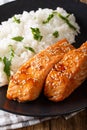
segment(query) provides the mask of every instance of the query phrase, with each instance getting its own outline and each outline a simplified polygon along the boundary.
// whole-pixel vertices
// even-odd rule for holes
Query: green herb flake
[[[8,58],[6,57],[3,58],[4,67],[4,71],[6,74],[9,81],[10,73],[10,69],[12,60],[14,56],[14,51],[11,44],[10,46],[9,44],[9,57]]]
[[[59,35],[59,32],[57,31],[56,30],[53,34],[53,35],[56,39]]]
[[[34,39],[38,41],[41,41],[43,36],[41,34],[39,28],[32,28],[31,26],[30,30],[31,29]]]
[[[53,12],[51,15],[50,13],[48,17],[44,22],[43,20],[43,24],[49,23],[49,22],[54,16]]]
[[[58,13],[58,15],[61,19],[65,21],[69,27],[76,31],[77,30],[75,26],[71,24],[69,20],[68,19],[69,15],[67,16],[63,16],[62,14]]]
[[[24,38],[21,36],[16,36],[18,37],[14,37],[11,39],[19,42],[21,42]]]
[[[20,23],[20,19],[17,19],[14,15],[13,20],[13,21],[19,24]]]
[[[11,62],[14,56],[14,51],[12,45],[9,45],[10,52],[9,50],[10,56],[9,55],[10,59]]]
[[[9,58],[4,57],[3,59],[4,65],[4,72],[6,73],[8,80],[10,76],[10,72],[11,60],[7,59]]]
[[[2,58],[0,56],[0,61],[2,61]]]
[[[29,47],[25,46],[24,48],[34,53],[36,53],[34,49],[31,47]]]

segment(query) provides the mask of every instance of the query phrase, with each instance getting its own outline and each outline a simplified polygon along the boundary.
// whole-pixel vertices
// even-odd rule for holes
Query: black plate
[[[31,102],[23,103],[19,103],[15,101],[10,101],[7,99],[6,98],[6,93],[7,87],[4,87],[0,88],[0,109],[14,113],[19,114],[33,116],[51,116],[62,115],[70,113],[87,107],[87,79],[76,91],[72,93],[70,97],[63,101],[58,103],[54,103],[50,101],[48,101],[41,93],[41,96],[36,100]],[[74,0],[17,0],[17,1],[6,4],[2,6],[0,6],[0,22],[6,20],[10,17],[16,14],[22,13],[24,10],[28,11],[32,10],[36,10],[39,8],[50,8],[55,9],[59,6],[62,7],[70,13],[74,13],[76,17],[76,19],[79,24],[81,28],[81,34],[77,37],[76,38],[76,42],[75,46],[78,47],[85,41],[87,40],[87,5]]]

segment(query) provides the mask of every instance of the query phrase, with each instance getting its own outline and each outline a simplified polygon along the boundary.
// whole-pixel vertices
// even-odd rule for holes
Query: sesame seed
[[[23,86],[26,82],[26,80],[22,80],[22,81]]]

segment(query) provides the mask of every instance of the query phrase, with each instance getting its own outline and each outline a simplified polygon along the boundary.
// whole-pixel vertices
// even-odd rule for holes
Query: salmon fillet
[[[8,88],[7,93],[7,98],[11,100],[18,100],[20,102],[31,101],[37,99],[40,94],[43,87],[44,82],[46,77],[50,70],[53,66],[56,63],[61,60],[61,59],[65,53],[75,48],[70,44],[68,42],[65,38],[64,40],[60,40],[60,41],[56,43],[44,50],[37,54],[32,58],[26,62],[26,63],[21,66],[13,77],[11,77]]]
[[[69,51],[67,54],[65,54],[62,60],[56,64],[54,66],[48,75],[46,79],[44,90],[45,97],[46,95],[50,101],[51,100],[55,102],[61,101],[68,97],[76,88],[78,88],[87,77],[87,42],[85,42],[80,48]]]

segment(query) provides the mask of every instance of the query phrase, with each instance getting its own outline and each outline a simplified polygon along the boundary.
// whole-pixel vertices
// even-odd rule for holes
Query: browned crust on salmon
[[[76,88],[78,88],[87,77],[87,42],[85,42],[80,48],[69,51],[67,54],[65,54],[62,60],[56,64],[55,65],[50,72],[47,77],[46,80],[44,90],[45,97],[46,95],[50,101],[51,100],[55,102],[61,101],[68,97]]]
[[[12,76],[8,87],[7,94],[7,98],[11,100],[18,100],[20,102],[31,101],[37,99],[40,94],[43,87],[44,82],[46,77],[50,70],[53,66],[56,63],[61,60],[61,59],[65,53],[73,49],[74,49],[74,47],[68,43],[69,42],[65,39],[61,40],[55,44],[54,44],[46,49],[42,51],[38,54],[36,54],[33,58],[29,59],[26,63],[21,66],[13,77]]]

